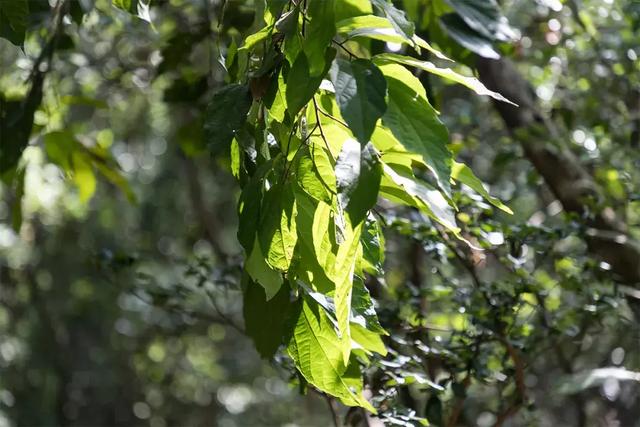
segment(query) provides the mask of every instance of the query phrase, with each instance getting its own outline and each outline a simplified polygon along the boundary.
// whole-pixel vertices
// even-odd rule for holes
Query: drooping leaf
[[[297,162],[296,175],[298,179],[298,183],[304,191],[316,200],[330,203],[331,198],[331,194],[319,175],[313,160],[311,152],[308,147],[302,148],[302,153],[298,158]]]
[[[263,287],[266,295],[266,299],[269,300],[274,297],[281,287],[283,282],[282,275],[270,267],[265,260],[265,255],[260,246],[260,243],[256,240],[252,246],[252,250],[245,263],[245,270],[253,280]]]
[[[474,175],[472,170],[467,165],[453,161],[452,170],[452,178],[466,185],[478,193],[496,207],[509,214],[513,214],[512,210],[498,199],[491,196],[484,186],[484,184]]]
[[[383,124],[388,127],[400,143],[408,150],[420,154],[436,178],[439,186],[446,194],[450,196],[450,177],[452,156],[447,147],[448,141],[448,131],[444,125],[439,119],[436,112],[427,100],[425,92],[419,80],[403,67],[395,64],[381,64],[380,68],[387,80],[389,94],[387,111],[383,117]]]
[[[444,15],[440,18],[440,23],[445,32],[462,46],[483,57],[491,59],[500,59],[500,54],[494,49],[492,41],[470,28],[458,14],[452,13]]]
[[[304,296],[302,306],[295,328],[288,346],[288,352],[299,371],[308,382],[320,390],[340,399],[343,404],[350,406],[362,406],[375,414],[375,410],[362,395],[362,378],[357,365],[353,362],[346,364],[343,357],[345,347],[350,348],[350,341],[347,337],[340,338],[336,335],[333,325],[324,310],[310,298]]]
[[[360,247],[360,236],[362,227],[359,225],[353,228],[346,227],[346,231],[344,234],[344,241],[340,244],[335,260],[334,274],[331,278],[335,285],[334,301],[336,310],[336,315],[338,326],[338,331],[342,337],[350,337],[350,322],[351,304],[353,288],[353,280],[356,262],[356,257]],[[349,351],[344,352],[345,363],[349,356]]]
[[[382,171],[378,157],[374,147],[369,143],[361,148],[357,141],[350,139],[344,142],[336,163],[335,170],[339,207],[348,213],[351,221],[354,226],[360,223],[365,217],[367,212],[376,204]]]
[[[384,237],[379,223],[370,211],[364,223],[361,238],[361,242],[363,249],[363,259],[365,272],[380,276],[384,274],[383,268],[384,256]]]
[[[44,75],[38,72],[33,76],[31,88],[26,97],[20,101],[7,101],[0,95],[0,175],[15,167],[28,144],[33,124],[35,112],[42,100],[42,90],[44,79]]]
[[[24,43],[25,35],[29,13],[29,9],[28,0],[2,0],[0,3],[0,37],[4,38],[16,46],[22,47]]]
[[[375,333],[383,335],[389,335],[380,324],[375,309],[375,307],[371,298],[369,292],[364,283],[360,278],[355,278],[353,285],[352,307],[351,318],[351,322],[359,325]]]
[[[297,238],[295,216],[296,218],[296,207],[294,195],[290,186],[279,184],[270,188],[265,195],[261,211],[260,225],[258,230],[259,242],[267,262],[272,268],[282,271],[287,271],[292,260]]]
[[[334,62],[330,72],[331,79],[335,89],[336,99],[343,117],[351,130],[361,144],[367,144],[378,121],[386,110],[386,81],[380,70],[370,60],[360,59],[349,61],[338,58]]]
[[[372,0],[373,5],[382,12],[399,34],[400,34],[407,40],[411,42],[415,31],[415,26],[411,21],[407,19],[405,12],[398,9],[388,0]]]
[[[402,44],[407,44],[426,49],[437,57],[444,60],[451,60],[443,54],[417,35],[415,33],[409,40],[402,34],[397,31],[389,20],[383,17],[371,15],[357,16],[339,21],[336,25],[338,34],[342,34],[348,39],[363,37],[388,42]]]
[[[282,286],[275,296],[268,300],[263,288],[249,280],[243,294],[243,311],[246,333],[253,341],[257,350],[262,357],[267,359],[273,357],[279,347],[283,344],[286,333],[286,321],[291,306],[290,295],[290,289],[288,285]]]
[[[518,106],[500,94],[488,89],[476,78],[462,75],[451,69],[447,68],[440,68],[431,62],[418,60],[411,57],[390,53],[385,53],[376,56],[376,61],[387,61],[405,65],[417,68],[439,76],[463,85],[480,95],[486,95],[503,102],[509,103]]]
[[[309,21],[306,27],[306,32],[304,44],[304,51],[309,63],[309,73],[311,77],[323,76],[327,67],[326,60],[326,51],[336,33],[335,21],[334,14],[335,0],[309,1],[306,13]]]
[[[407,177],[400,174],[387,165],[383,164],[384,175],[381,184],[380,192],[382,196],[398,202],[413,206],[421,210],[429,216],[452,231],[457,233],[458,229],[453,211],[447,200],[442,196],[441,192],[428,186],[428,184],[420,182],[414,177]]]
[[[299,53],[286,78],[286,100],[289,113],[293,117],[310,101],[322,82],[324,76],[327,72],[336,53],[336,49],[328,48],[325,54],[325,69],[316,76],[312,76],[311,73],[309,61],[304,51]]]
[[[229,150],[232,139],[239,132],[246,120],[252,101],[250,90],[246,85],[235,84],[231,84],[224,87],[214,94],[205,111],[204,132],[205,141],[211,153],[216,155]]]
[[[446,0],[469,27],[483,36],[489,39],[507,42],[515,39],[516,35],[514,31],[509,25],[506,19],[501,13],[498,4],[496,0]]]

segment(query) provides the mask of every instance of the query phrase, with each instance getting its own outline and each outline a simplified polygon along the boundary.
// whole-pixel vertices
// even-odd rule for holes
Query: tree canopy
[[[635,425],[640,415],[640,220],[638,154],[640,143],[640,8],[636,1],[561,0],[0,0],[0,373],[0,422],[9,425],[301,425],[370,426]]]

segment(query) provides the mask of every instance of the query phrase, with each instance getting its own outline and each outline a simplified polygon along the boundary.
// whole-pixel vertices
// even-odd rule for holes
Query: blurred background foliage
[[[111,425],[328,426],[337,417],[355,426],[358,415],[311,391],[302,396],[288,360],[262,361],[243,332],[239,278],[242,253],[235,238],[237,186],[224,159],[211,160],[201,139],[202,116],[209,94],[225,81],[224,57],[252,31],[256,5],[250,0],[153,0],[147,15],[133,16],[113,7],[108,0],[78,0],[60,23],[54,57],[44,83],[43,99],[34,116],[34,135],[15,175],[0,185],[0,426]],[[471,250],[448,238],[416,212],[382,204],[387,247],[385,280],[367,284],[377,302],[381,322],[388,331],[389,356],[374,361],[368,382],[380,384],[373,398],[389,424],[417,425],[421,416],[438,426],[637,426],[640,418],[640,334],[630,306],[639,291],[617,282],[606,264],[591,256],[584,242],[586,229],[578,215],[564,212],[488,101],[437,79],[423,78],[430,97],[450,130],[452,148],[514,212],[513,217],[494,210],[466,187],[455,192],[463,234],[485,251]],[[640,237],[640,60],[640,3],[632,0],[504,0],[500,5],[516,33],[516,42],[495,47],[514,62],[533,89],[542,111],[559,129],[565,143],[603,189],[603,202],[626,221],[631,236]],[[0,92],[5,103],[27,96],[33,64],[55,28],[52,3],[32,0],[23,50],[0,38]],[[459,71],[473,74],[474,54],[450,42],[444,30],[426,37],[459,62]],[[443,1],[407,0],[397,2],[423,30]]]

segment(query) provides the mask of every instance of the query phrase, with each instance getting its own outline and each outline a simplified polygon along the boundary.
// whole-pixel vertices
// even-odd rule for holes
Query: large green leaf
[[[411,57],[390,53],[386,53],[375,56],[376,63],[392,62],[417,68],[439,76],[463,85],[480,95],[486,95],[500,101],[516,105],[497,92],[492,91],[485,87],[477,78],[473,77],[464,76],[449,68],[440,68],[431,62],[418,60]]]
[[[217,155],[230,149],[231,142],[237,132],[239,132],[245,122],[252,103],[252,97],[249,89],[246,85],[234,84],[230,84],[217,91],[213,96],[206,109],[204,123],[204,135],[206,144],[213,155]]]
[[[352,224],[357,225],[364,219],[367,213],[376,204],[382,171],[378,156],[374,147],[369,143],[363,147],[354,139],[348,139],[343,145],[335,165],[336,185],[338,192],[339,207],[348,213]]]
[[[360,59],[349,61],[338,58],[334,62],[330,72],[331,79],[335,89],[336,99],[343,117],[356,137],[363,145],[368,143],[378,121],[386,110],[386,81],[381,71],[370,60]]]
[[[271,187],[265,195],[261,211],[260,225],[258,230],[259,242],[268,264],[276,270],[287,271],[291,263],[297,240],[296,224],[295,220],[296,214],[296,204],[292,189],[287,185],[278,184]]]
[[[424,40],[415,34],[408,40],[405,35],[398,32],[389,20],[383,17],[371,15],[366,15],[362,16],[357,16],[339,21],[336,25],[338,33],[342,34],[348,39],[363,37],[388,42],[402,44],[407,44],[426,49],[437,57],[444,60],[450,60],[447,57]]]
[[[284,343],[284,338],[286,334],[286,322],[291,304],[290,299],[290,290],[288,285],[282,286],[277,294],[272,299],[268,300],[262,287],[250,281],[248,281],[244,294],[243,305],[243,311],[245,326],[245,330],[248,336],[252,338],[257,350],[262,357],[267,358],[271,358],[276,352],[279,346]]]
[[[334,13],[335,4],[336,0],[324,0],[320,1],[309,1],[306,14],[309,20],[306,29],[305,39],[303,48],[309,63],[309,72],[312,77],[324,76],[327,67],[325,55],[327,47],[331,45],[331,41],[336,32]]]
[[[340,245],[335,258],[336,262],[332,279],[335,285],[334,301],[338,326],[338,331],[342,337],[350,337],[350,321],[351,305],[353,286],[353,280],[357,257],[362,256],[358,253],[360,249],[360,236],[362,227],[360,225],[353,228],[346,227],[344,234],[344,240]],[[349,351],[344,352],[345,363],[349,356]]]
[[[311,75],[309,60],[304,51],[301,51],[293,64],[286,77],[286,96],[287,108],[292,118],[311,100],[329,69],[336,52],[334,48],[328,48],[325,54],[325,68],[322,72],[315,76]]]
[[[5,38],[13,44],[17,46],[22,47],[24,43],[27,21],[29,14],[28,0],[0,0],[0,37]]]
[[[345,347],[350,349],[351,343],[347,337],[339,338],[336,334],[332,323],[324,310],[310,297],[304,296],[302,308],[299,314],[295,328],[288,346],[288,352],[303,377],[311,384],[320,390],[338,398],[347,406],[361,406],[375,413],[375,409],[368,403],[361,394],[362,388],[362,379],[357,365],[353,362],[346,364],[343,357]]]
[[[444,125],[439,119],[436,112],[427,100],[425,92],[419,80],[403,67],[395,64],[382,64],[380,67],[387,80],[389,94],[387,111],[383,117],[383,122],[391,131],[400,143],[408,150],[420,154],[436,178],[439,186],[446,194],[450,196],[450,177],[452,156],[447,147],[448,139],[448,131]]]

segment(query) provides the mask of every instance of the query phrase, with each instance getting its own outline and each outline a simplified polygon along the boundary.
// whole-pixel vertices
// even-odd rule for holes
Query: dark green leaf
[[[243,311],[245,326],[245,330],[248,336],[252,338],[257,350],[263,358],[271,358],[276,352],[279,346],[283,344],[286,333],[286,322],[291,304],[290,299],[290,290],[288,285],[282,286],[276,295],[268,301],[263,288],[257,284],[249,280],[244,291]]]
[[[365,262],[365,271],[375,275],[382,276],[384,273],[383,269],[384,255],[384,236],[379,223],[376,219],[374,215],[370,212],[365,221],[361,237],[361,241],[363,249],[363,258]]]
[[[289,113],[293,117],[310,101],[322,82],[324,76],[328,71],[336,52],[334,48],[328,48],[325,54],[325,69],[318,75],[312,78],[308,59],[303,50],[298,55],[286,78],[286,100]]]
[[[41,73],[36,73],[32,80],[32,86],[26,97],[21,101],[7,101],[0,95],[0,175],[15,167],[28,144],[33,124],[34,115],[36,110],[40,104],[42,99],[42,87],[45,76]]]
[[[448,35],[464,47],[477,54],[483,57],[493,59],[499,59],[500,55],[493,47],[492,41],[470,28],[458,14],[447,14],[440,18],[441,25]]]
[[[366,217],[367,212],[376,204],[382,171],[381,166],[375,149],[370,143],[362,147],[355,140],[346,140],[336,162],[335,170],[338,193],[338,200],[342,209],[348,213],[354,227]]]
[[[351,322],[358,324],[375,333],[387,335],[387,333],[380,324],[375,309],[375,307],[371,298],[369,292],[364,283],[360,278],[355,278],[353,285]]]
[[[13,44],[17,46],[22,47],[24,43],[27,21],[29,14],[28,0],[0,0],[0,37],[5,38]]]
[[[338,58],[334,62],[330,72],[331,79],[335,87],[336,99],[343,117],[356,137],[363,145],[368,143],[377,122],[382,116],[386,110],[386,98],[387,87],[385,79],[378,67],[369,60],[361,59],[350,61]]]
[[[232,139],[245,123],[247,114],[252,104],[252,100],[249,88],[245,85],[233,84],[226,86],[214,94],[209,104],[205,113],[204,133],[205,141],[210,151],[213,155],[217,155],[223,152],[228,152]]]
[[[457,13],[472,30],[491,40],[508,41],[514,40],[516,36],[513,30],[508,24],[505,17],[501,14],[498,3],[494,0],[447,0],[448,3],[455,9]]]

